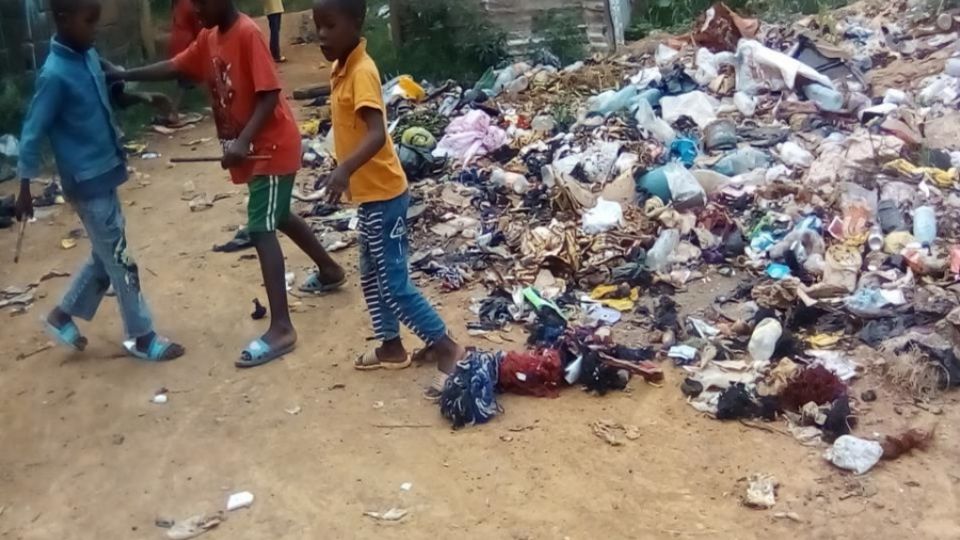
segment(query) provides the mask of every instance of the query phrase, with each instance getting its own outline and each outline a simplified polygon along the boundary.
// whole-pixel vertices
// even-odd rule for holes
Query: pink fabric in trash
[[[449,157],[461,161],[465,165],[469,164],[475,157],[485,155],[498,149],[507,143],[507,136],[504,130],[491,123],[491,117],[479,110],[473,110],[468,113],[451,121],[433,153],[439,157]]]

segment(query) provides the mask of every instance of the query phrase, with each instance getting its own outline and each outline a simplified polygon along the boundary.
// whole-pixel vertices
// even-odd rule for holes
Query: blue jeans
[[[71,200],[71,203],[84,226],[90,241],[92,250],[91,255],[74,277],[60,304],[60,308],[68,315],[90,321],[93,317],[111,283],[117,297],[127,336],[131,338],[141,337],[153,331],[152,319],[141,291],[137,264],[129,254],[125,234],[125,224],[116,190],[92,198]]]
[[[409,276],[407,259],[408,253],[408,239],[405,221],[410,199],[408,192],[396,198],[388,201],[361,204],[358,211],[360,240],[360,266],[362,290],[368,307],[377,339],[385,341],[399,337],[399,325],[401,321],[429,346],[446,337],[446,327],[438,314],[416,287]]]

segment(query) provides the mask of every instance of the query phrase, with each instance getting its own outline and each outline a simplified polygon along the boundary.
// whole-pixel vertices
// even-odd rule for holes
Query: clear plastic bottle
[[[913,222],[913,233],[915,238],[924,245],[929,245],[933,243],[937,236],[937,225],[935,211],[933,207],[924,205],[919,207],[914,210]]]
[[[844,102],[844,98],[842,94],[835,90],[819,84],[811,84],[804,87],[803,91],[807,98],[815,102],[821,110],[831,112],[840,112],[843,108]]]

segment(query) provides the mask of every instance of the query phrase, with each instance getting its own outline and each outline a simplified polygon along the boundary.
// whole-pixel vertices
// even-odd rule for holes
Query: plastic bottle
[[[944,72],[948,75],[954,77],[960,77],[960,58],[949,58],[946,62]]]
[[[732,177],[752,171],[759,168],[765,168],[769,166],[771,162],[770,156],[762,151],[752,147],[746,147],[733,151],[722,158],[713,166],[713,170],[721,174]]]
[[[931,206],[921,206],[914,210],[913,236],[920,242],[925,245],[929,245],[933,243],[937,236],[937,227],[935,211]]]
[[[518,173],[507,171],[500,169],[496,169],[491,173],[490,180],[494,186],[504,186],[518,194],[524,194],[529,190],[530,184],[524,175]]]
[[[605,116],[621,110],[628,109],[634,104],[639,93],[639,89],[635,86],[631,84],[626,86],[618,91],[607,91],[590,98],[587,101],[587,107],[590,112],[600,113]]]
[[[529,79],[525,76],[520,76],[507,84],[504,88],[504,92],[511,97],[515,97],[524,91],[529,87]]]
[[[548,134],[553,132],[556,126],[556,123],[552,116],[548,115],[538,115],[531,121],[531,127],[534,131]]]
[[[754,330],[748,345],[748,351],[752,359],[756,362],[767,362],[772,358],[777,344],[782,334],[782,327],[780,322],[773,318],[766,318],[759,323]]]
[[[679,231],[675,229],[664,229],[660,234],[652,248],[647,252],[646,263],[647,267],[655,271],[659,270],[666,266],[669,262],[669,258],[679,243],[680,237]]]
[[[835,90],[819,84],[811,84],[804,87],[803,91],[807,98],[814,102],[822,111],[837,112],[843,110],[844,98],[842,94]]]

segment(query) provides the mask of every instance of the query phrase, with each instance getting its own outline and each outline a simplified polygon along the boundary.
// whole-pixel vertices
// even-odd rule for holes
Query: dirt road
[[[231,513],[224,524],[203,539],[468,538],[525,539],[672,538],[959,538],[958,409],[951,400],[937,417],[906,404],[894,406],[899,399],[886,387],[863,422],[861,433],[886,432],[917,422],[940,422],[933,449],[884,464],[860,479],[833,469],[820,458],[821,450],[802,447],[789,436],[703,418],[685,404],[679,391],[680,373],[670,368],[662,388],[631,382],[631,391],[597,398],[569,388],[557,400],[503,396],[505,414],[486,426],[452,432],[435,407],[419,397],[431,374],[429,366],[398,372],[359,373],[351,368],[352,358],[369,345],[370,332],[357,283],[354,249],[336,255],[353,276],[345,292],[305,302],[293,319],[301,335],[298,350],[281,361],[250,371],[237,371],[232,363],[243,345],[265,328],[249,318],[252,297],[264,298],[257,262],[209,250],[232,235],[223,228],[244,222],[243,195],[216,166],[189,165],[168,169],[164,159],[131,162],[148,177],[149,186],[132,180],[120,191],[129,225],[128,233],[159,328],[188,346],[187,357],[166,365],[143,364],[120,355],[121,326],[113,300],[107,299],[94,323],[81,325],[92,343],[83,355],[51,349],[18,361],[17,356],[47,342],[36,320],[55,303],[68,281],[55,278],[39,286],[44,296],[27,315],[14,317],[0,311],[0,430],[0,539],[162,539],[156,517],[182,518],[223,508],[229,492],[248,490],[257,496],[252,508]],[[74,271],[89,252],[86,240],[70,251],[59,248],[59,239],[80,223],[66,206],[55,216],[30,225],[22,263],[11,264],[15,230],[0,231],[0,286],[27,284],[52,268]],[[755,472],[773,473],[782,483],[774,510],[749,510],[740,503],[745,477]],[[309,47],[287,47],[283,76],[290,88],[321,78],[319,52]],[[587,424],[600,418],[638,425],[643,437],[613,448],[594,436]],[[464,341],[465,304],[471,293],[444,295],[431,291],[453,331]],[[208,211],[193,214],[179,195],[187,179],[209,194],[237,191]],[[172,137],[149,136],[150,148],[168,157],[185,152],[183,141],[213,134],[210,124]],[[695,309],[733,283],[694,284],[692,293],[677,297],[685,309]],[[400,523],[381,523],[362,514],[395,507],[410,511]],[[303,280],[307,259],[284,238],[289,267]],[[170,391],[167,405],[149,402],[162,386]],[[795,512],[803,522],[774,517],[777,512]],[[877,386],[870,377],[856,388]]]

